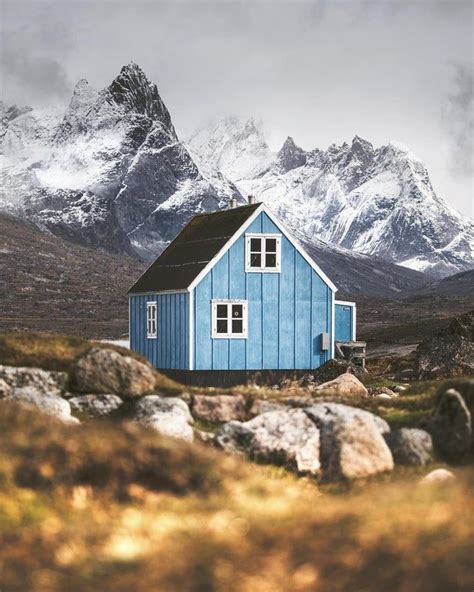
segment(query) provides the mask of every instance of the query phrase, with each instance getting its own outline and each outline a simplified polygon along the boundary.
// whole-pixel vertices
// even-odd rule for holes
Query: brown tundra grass
[[[198,446],[166,440],[149,431],[127,424],[99,422],[70,428],[31,411],[11,405],[1,405],[0,412],[0,589],[4,592],[208,592],[378,591],[439,592],[473,590],[473,469],[458,469],[456,483],[442,487],[419,486],[418,475],[403,474],[332,493],[320,490],[312,480],[291,476],[283,470],[259,466]]]

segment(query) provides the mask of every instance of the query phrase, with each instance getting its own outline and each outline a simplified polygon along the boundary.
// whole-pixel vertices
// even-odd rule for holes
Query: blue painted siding
[[[331,351],[321,351],[321,336],[323,332],[331,333],[332,291],[287,239],[282,230],[276,226],[266,214],[261,213],[194,289],[194,366],[195,370],[282,369],[309,369],[318,367],[330,358]],[[248,301],[248,339],[213,339],[211,330],[212,314],[212,299],[244,299]],[[262,233],[281,233],[281,273],[245,273],[245,233]]]
[[[335,308],[335,337],[336,341],[351,341],[353,334],[354,308],[351,306],[336,303]]]
[[[130,314],[130,345],[131,349],[143,355],[157,368],[170,369],[189,369],[189,293],[177,293],[176,294],[134,295],[129,296]],[[157,339],[147,339],[147,333],[146,306],[149,301],[157,301]]]

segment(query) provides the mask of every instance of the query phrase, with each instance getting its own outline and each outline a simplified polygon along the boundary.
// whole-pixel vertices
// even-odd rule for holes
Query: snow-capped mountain
[[[242,198],[234,185],[218,174],[210,181],[197,167],[186,148],[178,139],[170,115],[157,90],[138,66],[132,63],[124,67],[111,85],[100,91],[91,88],[85,79],[76,84],[70,103],[64,112],[0,106],[0,210],[31,220],[39,227],[83,244],[100,247],[117,252],[134,253],[146,258],[154,257],[175,235],[186,221],[197,212],[213,210],[228,204],[230,197]]]
[[[332,145],[326,150],[304,151],[289,136],[278,153],[272,155],[260,126],[252,120],[242,121],[233,117],[200,130],[188,139],[188,146],[198,165],[206,169],[209,175],[220,173],[235,183],[242,194],[251,194],[268,205],[293,228],[303,233],[309,242],[317,238],[359,253],[378,256],[403,266],[441,276],[474,267],[474,223],[450,207],[434,191],[424,164],[400,144],[393,142],[375,149],[371,143],[356,135],[350,144]]]

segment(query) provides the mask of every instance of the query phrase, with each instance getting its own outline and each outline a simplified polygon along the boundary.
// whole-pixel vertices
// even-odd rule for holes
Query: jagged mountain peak
[[[168,129],[173,129],[169,112],[160,96],[156,84],[152,83],[141,68],[135,62],[132,62],[122,67],[119,74],[106,89],[106,100],[115,104],[123,108],[127,112],[132,112],[146,116],[153,120],[158,120]]]
[[[291,136],[288,136],[278,154],[279,167],[282,171],[286,172],[304,165],[306,162],[306,152],[296,144]]]

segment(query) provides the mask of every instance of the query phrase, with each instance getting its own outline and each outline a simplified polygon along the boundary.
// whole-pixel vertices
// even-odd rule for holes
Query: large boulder
[[[84,356],[78,360],[74,369],[73,377],[75,390],[79,392],[89,393],[112,393],[125,398],[133,398],[142,396],[153,392],[156,384],[156,373],[150,364],[137,360],[129,356],[123,355],[111,349],[103,348],[93,348]]]
[[[460,376],[474,376],[474,310],[466,314],[453,320],[450,325],[419,345],[416,354],[416,373],[419,379],[427,379],[448,378]]]
[[[333,380],[342,374],[349,372],[359,377],[362,377],[368,373],[363,367],[354,364],[347,360],[334,358],[323,364],[318,368],[313,371],[312,376],[314,380],[320,383]]]
[[[319,431],[303,410],[297,409],[269,411],[245,423],[233,421],[224,425],[216,436],[216,445],[226,450],[244,453],[254,460],[286,466],[303,473],[317,474],[320,470],[319,453]]]
[[[350,373],[345,373],[330,381],[322,384],[313,389],[313,393],[316,395],[322,394],[326,396],[368,396],[368,390],[357,377]]]
[[[164,435],[188,441],[193,441],[194,434],[191,425],[194,421],[186,403],[178,398],[170,397],[168,398],[157,395],[148,395],[138,400],[135,405],[134,419],[139,423],[149,427]]]
[[[442,389],[438,394],[438,400],[433,419],[430,425],[430,430],[432,434],[435,446],[440,455],[449,460],[455,460],[461,458],[470,450],[472,442],[472,421],[471,414],[463,398],[458,391],[452,388],[446,390]]]
[[[46,414],[54,417],[66,423],[80,423],[77,419],[71,416],[71,408],[69,402],[64,399],[60,396],[56,394],[46,394],[39,388],[32,386],[24,386],[26,387],[14,388],[10,394],[1,401],[9,402],[9,401],[36,408]]]
[[[391,451],[396,464],[409,465],[424,465],[430,462],[433,458],[433,443],[430,434],[423,430],[417,429],[402,428],[388,433],[384,436]]]
[[[33,387],[35,391],[45,394],[61,394],[66,388],[68,380],[68,375],[63,372],[48,371],[38,368],[22,367],[6,366],[0,365],[0,396],[6,396],[11,389],[27,387]]]
[[[192,398],[191,407],[193,416],[199,419],[212,422],[228,422],[233,420],[237,420],[241,421],[247,418],[246,402],[245,398],[240,395],[194,395]]]
[[[345,481],[364,478],[392,470],[394,465],[392,455],[383,436],[391,430],[384,420],[366,411],[335,403],[321,403],[304,410],[320,430],[321,444],[321,452],[320,456],[323,481]]]
[[[123,404],[122,399],[116,395],[110,394],[87,394],[71,397],[68,401],[73,412],[90,417],[102,417],[110,415],[118,410]]]

